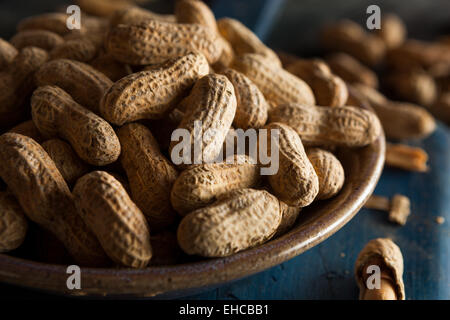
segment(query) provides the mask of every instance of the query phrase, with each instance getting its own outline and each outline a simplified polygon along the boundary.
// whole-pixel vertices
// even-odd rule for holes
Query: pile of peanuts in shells
[[[434,115],[448,118],[450,90],[449,71],[449,37],[433,44],[407,40],[401,22],[392,15],[380,32],[370,33],[348,20],[324,29],[321,42],[332,54],[323,59],[303,59],[275,52],[260,41],[256,35],[239,21],[229,18],[216,19],[207,4],[194,0],[179,0],[172,15],[161,15],[123,1],[103,7],[91,5],[99,1],[77,1],[82,10],[81,29],[68,30],[66,12],[47,13],[23,19],[17,26],[17,33],[8,41],[0,39],[0,176],[2,180],[0,195],[0,253],[16,250],[30,237],[34,260],[56,263],[74,262],[80,266],[142,268],[147,266],[170,265],[199,258],[224,257],[264,243],[289,231],[305,206],[336,197],[345,183],[344,168],[334,153],[338,146],[353,150],[373,144],[384,132],[389,139],[425,138],[435,129]],[[194,133],[194,122],[201,122],[203,132],[213,128],[217,134],[201,142],[207,159],[215,159],[237,129],[278,129],[279,170],[273,175],[261,176],[260,169],[264,165],[244,154],[236,154],[234,163],[205,163],[193,165],[175,165],[169,156],[176,143],[170,140],[172,132],[179,127]],[[386,81],[396,97],[410,102],[392,101],[377,91],[378,76],[368,68],[382,61],[394,66]]]

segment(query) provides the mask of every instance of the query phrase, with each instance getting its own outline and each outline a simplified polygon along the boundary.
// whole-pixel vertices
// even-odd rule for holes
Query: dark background
[[[294,259],[259,274],[190,298],[213,299],[357,299],[358,292],[353,275],[353,265],[358,253],[368,240],[378,237],[390,237],[399,245],[404,255],[405,265],[404,279],[407,299],[450,299],[450,279],[448,274],[450,263],[450,227],[450,136],[449,129],[440,124],[438,130],[426,140],[410,143],[426,149],[430,156],[430,171],[426,173],[411,173],[393,169],[385,169],[375,194],[390,196],[396,193],[407,195],[411,199],[412,213],[405,227],[399,227],[388,222],[386,213],[364,209],[341,230],[326,241]],[[272,47],[301,55],[321,54],[317,42],[317,34],[322,24],[342,18],[349,18],[363,24],[367,18],[366,9],[368,5],[375,4],[380,5],[382,13],[395,12],[406,21],[410,36],[421,39],[432,39],[445,33],[450,34],[450,0],[389,0],[384,1],[354,0],[327,1],[323,0],[216,0],[209,1],[217,17],[229,16],[237,18],[251,28]],[[15,25],[23,17],[54,10],[69,2],[53,0],[29,1],[24,0],[6,1],[0,0],[0,37],[7,39],[15,33]],[[49,295],[40,294],[0,284],[0,297],[19,298],[54,298]],[[161,13],[172,12],[173,1],[152,1],[147,7]],[[435,224],[436,216],[444,216],[447,221],[442,225]]]

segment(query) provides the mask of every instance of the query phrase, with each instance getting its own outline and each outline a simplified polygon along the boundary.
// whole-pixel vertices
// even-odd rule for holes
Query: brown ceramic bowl
[[[142,270],[118,269],[82,268],[82,289],[70,291],[66,286],[67,275],[66,270],[67,266],[39,263],[3,254],[0,254],[0,281],[21,286],[48,291],[55,293],[73,295],[136,297],[177,297],[191,294],[251,275],[279,264],[296,256],[323,241],[344,226],[359,210],[372,193],[380,176],[384,162],[385,144],[384,136],[380,136],[372,145],[359,149],[349,151],[341,150],[337,153],[346,171],[346,182],[340,193],[332,199],[320,202],[304,210],[294,228],[286,234],[257,247],[241,252],[229,257],[164,267],[150,267]]]

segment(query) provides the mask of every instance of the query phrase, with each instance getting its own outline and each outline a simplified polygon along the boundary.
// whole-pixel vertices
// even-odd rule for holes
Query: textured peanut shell
[[[342,20],[342,21],[324,27],[321,36],[321,43],[326,49],[330,51],[347,53],[367,65],[372,66],[376,65],[383,59],[386,52],[386,46],[383,40],[372,34],[366,33],[362,27],[354,22],[349,20]]]
[[[202,53],[211,65],[218,60],[222,51],[222,43],[219,37],[214,32],[203,26],[195,24],[176,24],[152,20],[141,24],[131,25],[119,25],[111,29],[107,37],[105,44],[106,50],[116,59],[121,62],[136,65],[142,65],[160,63],[172,58],[183,56],[193,51]]]
[[[56,47],[50,52],[50,56],[53,60],[56,59],[67,59],[74,60],[82,62],[89,62],[93,60],[97,54],[99,50],[98,46],[95,42],[88,38],[84,38],[82,39],[66,40],[63,44]]]
[[[47,52],[39,48],[29,47],[21,50],[19,53],[3,72],[0,73],[0,97],[0,125],[9,126],[16,124],[21,119],[28,108],[24,103],[34,88],[34,82],[33,77],[34,73],[41,65],[47,61],[48,57]]]
[[[114,26],[121,24],[135,24],[145,22],[151,20],[155,20],[175,23],[176,19],[174,15],[166,14],[158,14],[144,8],[133,6],[121,10],[117,10],[113,15],[110,20],[111,20],[111,25]]]
[[[407,72],[391,72],[385,79],[384,85],[389,89],[391,96],[402,101],[407,101],[427,107],[431,106],[436,99],[438,92],[437,86],[433,78],[428,73],[412,70]]]
[[[13,61],[18,52],[16,48],[8,42],[1,38],[0,39],[0,71],[7,67],[7,65]]]
[[[147,71],[138,72],[123,78],[115,83],[105,94],[101,102],[100,110],[103,117],[110,122],[119,125],[129,122],[141,119],[157,119],[161,118],[171,111],[177,104],[188,92],[196,80],[209,73],[209,65],[203,55],[196,53],[188,53],[187,55]]]
[[[27,233],[28,224],[22,209],[16,199],[12,195],[5,192],[0,192],[0,253],[11,251],[19,247],[23,242]]]
[[[9,130],[9,132],[16,133],[29,137],[36,141],[36,142],[41,143],[44,139],[32,120],[28,120],[26,121],[21,123]]]
[[[105,53],[106,52],[101,51],[94,60],[90,61],[90,65],[95,69],[99,71],[105,75],[114,82],[115,82],[124,77],[132,73],[133,73],[131,68],[129,65],[121,63],[116,60],[110,55]]]
[[[295,130],[284,124],[274,122],[264,127],[267,131],[267,137],[268,154],[278,151],[279,157],[279,162],[278,171],[274,174],[268,176],[268,180],[276,196],[282,201],[291,206],[302,207],[308,206],[315,198],[319,191],[319,181],[316,173],[312,165],[307,156],[301,140]],[[272,130],[277,130],[278,134],[279,140],[277,145],[273,145],[270,139],[275,132]]]
[[[384,265],[378,267],[382,269],[387,268],[393,277],[392,279],[394,283],[398,300],[405,300],[405,291],[402,277],[403,275],[403,258],[400,249],[391,239],[385,238],[380,238],[369,241],[359,254],[355,264],[355,277],[360,290],[360,300],[363,298],[361,294],[365,292],[365,285],[362,274],[369,261],[374,258],[380,258]]]
[[[224,141],[233,121],[236,110],[236,99],[232,83],[224,75],[213,74],[209,74],[197,81],[188,97],[183,102],[187,107],[185,115],[178,128],[187,130],[190,134],[191,152],[194,153],[194,136],[195,122],[199,120],[202,127],[203,133],[209,131],[213,135],[204,135],[199,143],[201,146],[203,163],[213,162],[219,154]],[[180,142],[172,141],[170,151],[175,147]],[[192,164],[201,159],[195,159],[193,154],[191,158]]]
[[[370,69],[351,56],[347,54],[343,53],[336,53],[329,56],[326,60],[332,71],[348,83],[352,84],[355,83],[360,83],[374,88],[378,88],[378,79],[376,74]]]
[[[230,80],[233,85],[236,97],[237,104],[236,113],[233,123],[234,127],[243,129],[254,128],[259,128],[265,125],[268,115],[269,106],[260,90],[258,88],[253,82],[240,72],[228,68],[220,72],[223,74]]]
[[[2,164],[0,168],[0,175],[17,199],[29,219],[51,232],[63,243],[76,262],[83,266],[106,266],[108,260],[98,241],[85,224],[77,213],[73,199],[68,187],[58,169],[43,148],[32,139],[15,133],[5,133],[0,138],[0,160]]]
[[[120,159],[122,166],[126,171],[130,186],[133,200],[143,212],[147,219],[151,228],[159,229],[167,226],[173,223],[176,215],[170,204],[170,192],[178,174],[174,167],[161,153],[158,145],[155,139],[151,133],[145,126],[135,123],[124,125],[119,131],[118,134],[122,147],[122,153]]]
[[[32,30],[45,30],[53,32],[60,35],[64,35],[72,31],[67,27],[67,21],[68,15],[64,13],[54,12],[56,13],[47,13],[39,15],[28,17],[20,21],[17,27],[17,31]],[[83,22],[80,27],[83,29]]]
[[[381,125],[377,117],[373,112],[355,107],[348,106],[331,108],[305,105],[301,104],[288,104],[277,107],[269,112],[269,122],[281,122],[290,126],[296,130],[305,146],[314,146],[335,145],[353,147],[358,147],[365,146],[374,142],[381,133]]]
[[[46,63],[36,72],[35,77],[37,86],[54,85],[59,87],[67,92],[74,100],[94,113],[99,114],[100,102],[105,92],[112,86],[113,82],[103,74],[86,64],[77,61],[64,59],[58,59]]]
[[[136,205],[130,198],[120,182],[106,172],[100,171],[94,171],[84,176],[78,180],[74,188],[73,193],[78,212],[84,221],[95,234],[106,253],[113,261],[123,266],[137,268],[142,268],[146,266],[151,258],[152,254],[152,249],[150,243],[150,235],[146,220],[140,209]]]
[[[388,138],[397,139],[412,139],[423,138],[429,135],[435,130],[436,126],[434,118],[428,111],[421,107],[413,104],[401,102],[392,102],[374,89],[363,85],[354,85],[354,88],[366,98],[376,113],[382,124],[385,133]]]
[[[278,66],[268,63],[265,59],[258,55],[254,54],[246,54],[236,58],[233,63],[232,67],[246,76],[257,85],[267,100],[274,107],[287,103],[303,103],[311,105],[315,105],[315,98],[311,89],[304,81]]]
[[[274,234],[281,221],[281,214],[279,202],[275,197],[265,191],[249,189],[240,189],[229,194],[223,199],[219,200],[210,206],[194,211],[183,218],[178,228],[177,235],[179,245],[185,253],[192,255],[198,255],[206,257],[224,257],[263,243],[271,238]]]
[[[222,18],[217,21],[217,25],[220,33],[231,45],[237,55],[241,55],[249,53],[260,55],[276,66],[281,67],[281,62],[276,53],[269,48],[249,29],[243,24],[237,20],[230,18]]]
[[[277,229],[276,233],[273,237],[277,237],[284,234],[290,230],[295,223],[301,211],[301,207],[291,206],[290,206],[285,203],[281,201],[279,203],[282,216],[280,224]]]
[[[318,105],[332,107],[345,105],[348,97],[348,91],[346,85],[342,79],[332,74],[328,66],[323,61],[316,59],[309,60],[299,59],[290,65],[286,70],[305,81],[312,89]]]
[[[49,51],[55,47],[63,44],[64,40],[61,36],[53,32],[44,30],[25,30],[18,33],[10,40],[11,44],[15,46],[19,50],[25,47],[31,46],[40,48]]]
[[[36,126],[43,135],[47,137],[53,137],[58,136],[68,141],[80,158],[90,164],[100,166],[112,163],[117,160],[120,154],[120,143],[112,127],[104,120],[75,102],[70,95],[60,88],[56,86],[44,86],[35,90],[31,99],[32,113],[32,117]]]
[[[76,154],[72,148],[69,144],[59,139],[51,139],[46,141],[41,144],[44,149],[48,154],[53,161],[63,177],[66,182],[70,185],[76,182],[76,180],[88,172],[89,168]]]
[[[344,169],[339,161],[332,153],[322,149],[316,148],[311,148],[306,151],[308,158],[313,166],[319,180],[319,192],[316,199],[323,200],[333,197],[342,189],[345,179]]]
[[[173,186],[171,193],[171,202],[174,209],[179,213],[183,215],[212,203],[220,196],[234,189],[247,188],[256,186],[260,180],[259,169],[257,165],[252,163],[246,156],[235,156],[231,164],[224,163],[203,164],[184,170],[178,177]]]

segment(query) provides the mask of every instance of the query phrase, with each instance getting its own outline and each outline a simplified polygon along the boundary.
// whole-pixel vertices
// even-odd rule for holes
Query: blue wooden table
[[[407,299],[450,299],[450,279],[448,273],[450,269],[450,129],[441,124],[436,132],[425,140],[409,144],[423,147],[428,153],[430,170],[426,173],[413,173],[386,167],[374,194],[389,196],[398,193],[408,196],[411,200],[411,214],[406,225],[402,228],[387,221],[387,213],[373,210],[363,209],[343,228],[329,239],[294,259],[261,273],[205,293],[190,297],[190,299],[357,299],[358,291],[353,274],[354,263],[359,252],[369,240],[379,237],[390,237],[401,247],[405,263],[404,279]],[[358,15],[364,16],[365,11],[356,12],[350,1],[321,1],[262,1],[258,0],[236,1],[217,1],[213,7],[217,16],[230,16],[238,18],[249,26],[270,45],[299,54],[306,52],[315,52],[314,41],[307,42],[314,34],[320,23],[345,16],[357,19]],[[385,5],[396,12],[407,9],[400,5],[418,1],[383,1]],[[311,22],[311,28],[305,32],[302,21],[309,21],[314,16],[318,17]],[[445,217],[446,222],[440,225],[434,221],[439,216]],[[323,12],[327,3],[331,6],[328,15]],[[444,10],[448,20],[450,10]],[[359,0],[359,7],[365,7]],[[306,45],[302,47],[302,41],[306,41]]]

